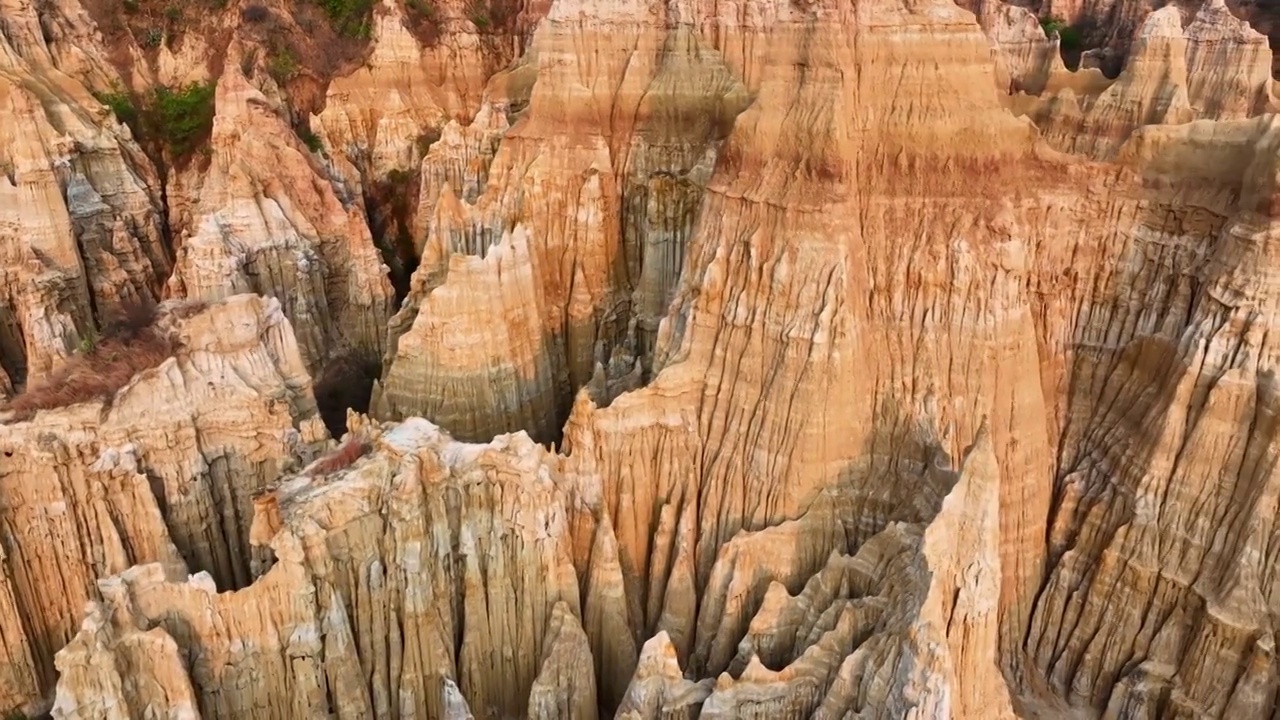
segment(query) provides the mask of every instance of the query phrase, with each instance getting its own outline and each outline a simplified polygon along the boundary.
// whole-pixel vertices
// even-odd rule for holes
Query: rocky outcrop
[[[490,447],[458,444],[421,419],[385,429],[362,427],[371,451],[340,468],[323,458],[258,501],[261,511],[279,519],[278,532],[263,524],[254,539],[270,542],[278,563],[246,590],[219,594],[207,577],[169,578],[159,565],[139,566],[103,584],[104,612],[116,622],[161,628],[193,657],[191,675],[203,717],[240,717],[251,708],[263,717],[294,717],[333,713],[341,717],[445,717],[454,683],[477,718],[551,712],[557,707],[595,710],[592,681],[571,669],[586,650],[565,505],[556,484],[556,459],[523,436],[503,436]],[[247,693],[242,678],[260,678]],[[536,685],[536,706],[530,711],[530,692]],[[61,661],[70,664],[76,651],[68,650]],[[114,630],[122,638],[133,633],[126,627]]]
[[[929,716],[1009,707],[997,664],[998,472],[988,439],[982,435],[937,517],[928,525],[894,524],[865,544],[854,558],[836,554],[799,596],[779,601],[799,610],[761,611],[752,624],[755,639],[786,634],[790,643],[774,638],[771,656],[788,667],[774,674],[753,654],[739,680],[725,674],[714,684],[683,681],[667,634],[660,634],[626,664],[618,663],[619,639],[629,636],[618,552],[608,516],[602,516],[592,539],[580,535],[558,459],[520,435],[502,436],[486,446],[457,443],[423,420],[385,426],[355,423],[369,451],[340,467],[325,457],[260,498],[256,540],[270,542],[279,562],[245,591],[219,594],[204,574],[182,579],[156,564],[136,567],[101,583],[103,602],[94,605],[79,637],[58,656],[59,667],[69,679],[54,708],[55,717],[82,717],[109,696],[125,709],[144,703],[186,713],[195,687],[202,718],[235,717],[251,706],[266,717],[296,717],[298,713],[391,717],[501,717],[596,718],[598,678],[605,707],[621,704],[621,717],[657,717],[657,710],[702,706],[702,716],[737,717],[768,708],[789,719],[868,708],[890,713],[901,703]],[[130,662],[140,646],[159,650],[149,663]],[[238,679],[250,675],[263,679],[247,693]],[[585,541],[590,550],[585,566],[573,565]],[[625,681],[609,701],[613,674]],[[789,614],[809,631],[779,620]]]
[[[381,0],[371,16],[371,48],[358,68],[335,77],[326,89],[323,110],[310,117],[310,127],[334,159],[333,168],[348,186],[364,196],[373,236],[389,266],[399,300],[404,298],[419,260],[425,235],[420,226],[431,216],[430,209],[415,206],[417,192],[435,197],[427,182],[441,170],[422,172],[426,156],[442,159],[433,147],[450,128],[471,130],[487,124],[478,115],[491,106],[483,100],[487,81],[520,55],[536,21],[546,12],[545,4],[515,0],[435,0],[428,2]],[[456,183],[455,190],[466,194],[468,188]],[[485,169],[469,167],[473,177]]]
[[[218,84],[210,166],[202,179],[189,234],[180,241],[176,265],[168,287],[173,294],[200,300],[214,300],[248,291],[279,299],[296,332],[307,366],[313,370],[343,350],[375,360],[382,355],[386,320],[391,315],[392,289],[364,219],[363,206],[303,143],[270,101],[241,74],[238,62],[229,62]]]
[[[448,419],[453,432],[466,439],[486,439],[520,426],[542,441],[557,436],[560,426],[552,399],[569,393],[562,363],[552,363],[553,351],[545,346],[552,333],[544,325],[544,298],[539,289],[540,266],[527,229],[519,225],[514,231],[485,249],[484,255],[448,254],[447,281],[426,293],[415,309],[413,325],[397,340],[395,357],[371,406],[383,417],[419,413],[427,417]],[[477,366],[488,368],[482,376],[475,373]]]
[[[1012,94],[1020,92],[1038,96],[1047,86],[1051,73],[1065,74],[1061,59],[1060,40],[1056,33],[1048,37],[1038,18],[1027,8],[1006,4],[998,0],[980,0],[956,3],[973,12],[996,51],[996,67],[1001,90]]]
[[[55,716],[69,718],[108,718],[120,720],[151,714],[182,720],[195,720],[200,717],[190,680],[185,672],[186,663],[172,637],[159,628],[143,631],[105,615],[105,606],[92,605],[80,634],[58,656],[58,672],[66,679],[52,709]]]
[[[312,464],[306,381],[262,383],[284,400],[238,449],[264,463],[225,475],[233,514],[218,525],[228,564],[169,519],[169,490],[142,495],[143,462],[119,462],[118,484],[154,506],[178,555],[133,539],[74,582],[99,582],[72,600],[90,605],[81,629],[60,656],[59,717],[158,711],[207,717],[845,717],[1008,717],[1012,716],[1221,717],[1270,713],[1278,690],[1271,603],[1274,434],[1271,269],[1277,142],[1259,38],[1211,1],[1184,27],[1174,8],[1151,14],[1119,79],[1062,70],[1025,13],[936,2],[554,1],[520,59],[486,82],[482,94],[451,98],[399,26],[380,19],[366,99],[387,98],[385,114],[338,108],[316,121],[330,137],[328,193],[417,166],[399,261],[418,266],[390,326],[371,419],[352,413],[345,441]],[[269,197],[290,198],[327,167],[301,150],[232,68],[220,88],[247,128],[219,125],[214,140],[267,144],[292,183]],[[0,639],[34,658],[0,680],[15,688],[45,683],[43,636],[26,641],[32,582],[17,575],[0,600]],[[259,360],[197,391],[240,386],[245,377],[302,377],[304,362]],[[87,548],[141,535],[130,522],[83,524]],[[212,218],[266,178],[233,186],[201,211]],[[264,176],[215,156],[212,179]],[[34,565],[27,544],[3,546],[9,565]],[[412,132],[439,124],[440,137],[404,153]],[[92,407],[109,419],[138,399]],[[47,460],[18,474],[39,479]],[[137,424],[120,441],[148,437]]]
[[[1106,707],[1111,717],[1258,715],[1269,711],[1279,679],[1265,657],[1274,632],[1265,587],[1269,562],[1257,544],[1268,542],[1273,478],[1270,377],[1266,336],[1270,318],[1269,261],[1275,169],[1275,120],[1270,117],[1225,125],[1216,141],[1225,194],[1198,196],[1200,222],[1167,217],[1163,231],[1193,285],[1171,282],[1169,300],[1151,306],[1137,336],[1100,346],[1077,374],[1091,389],[1072,398],[1057,491],[1059,498],[1049,532],[1050,571],[1035,612],[1026,646],[1031,660],[1060,694],[1083,706]],[[1204,128],[1194,124],[1148,131],[1142,151],[1173,161],[1205,152]],[[1164,163],[1161,179],[1182,194],[1206,181],[1190,164],[1177,175]]]
[[[421,268],[391,332],[401,345],[393,346],[376,411],[388,419],[421,413],[466,439],[482,440],[504,430],[527,429],[542,441],[557,434],[543,425],[527,425],[526,407],[557,429],[567,416],[573,391],[589,382],[597,363],[607,363],[619,352],[647,359],[686,256],[694,218],[726,127],[746,102],[745,91],[707,42],[665,10],[656,16],[640,5],[582,7],[558,2],[536,32],[522,62],[490,83],[489,109],[481,112],[483,133],[504,129],[498,113],[516,119],[491,158],[484,152],[485,136],[473,132],[431,150],[422,165],[423,188],[418,216],[426,234]],[[451,255],[487,255],[512,228],[522,225],[528,233],[527,272],[539,301],[537,327],[529,327],[532,354],[519,353],[520,365],[508,371],[483,358],[510,354],[501,326],[462,331],[475,339],[477,349],[466,372],[436,370],[452,360],[418,361],[420,348],[433,346],[427,323],[414,320],[428,311],[430,326],[470,328],[471,303],[446,309],[431,294],[468,296],[467,275],[453,276]],[[578,45],[580,36],[599,47],[622,46],[626,53],[597,64]],[[507,304],[526,303],[527,283],[510,285]],[[489,377],[513,372],[519,381],[492,384]],[[495,388],[491,395],[470,389],[476,385]]]
[[[441,128],[450,121],[469,123],[481,108],[484,88],[489,77],[520,55],[522,34],[536,21],[537,15],[513,12],[521,4],[508,2],[471,3],[458,0],[442,0],[408,10],[397,1],[381,0],[374,15],[371,50],[363,65],[351,74],[335,78],[329,87],[324,110],[312,119],[312,126],[328,147],[345,156],[369,183],[384,178],[391,172],[414,170]],[[416,18],[406,17],[429,6],[430,17],[420,19],[431,28],[433,42],[421,44],[410,29]]]
[[[95,336],[99,327],[124,304],[155,300],[171,263],[162,237],[163,215],[156,173],[129,134],[75,77],[99,78],[105,74],[92,52],[75,51],[55,41],[77,26],[58,12],[49,13],[43,26],[31,3],[5,2],[2,7],[5,31],[0,37],[0,283],[0,362],[7,387],[45,378],[83,342]],[[51,38],[44,28],[57,27]],[[65,10],[74,17],[74,4]]]
[[[1257,116],[1272,109],[1270,57],[1266,38],[1232,15],[1221,0],[1207,1],[1184,31],[1178,7],[1167,6],[1149,15],[1143,24],[1124,69],[1116,81],[1097,92],[1068,87],[1045,93],[1029,114],[1044,131],[1046,140],[1061,150],[1110,160],[1136,128],[1151,125],[1179,124],[1198,119],[1231,120]]]
[[[134,378],[110,398],[36,413],[33,418],[0,425],[0,518],[3,522],[0,610],[8,672],[24,681],[0,683],[2,707],[38,699],[54,680],[53,656],[74,636],[87,602],[99,597],[96,581],[140,563],[156,563],[170,571],[203,570],[222,588],[243,587],[270,565],[270,555],[248,545],[254,492],[318,451],[326,438],[292,332],[276,301],[241,295],[203,310],[178,304],[162,312],[160,321],[175,336],[176,355]],[[112,641],[108,638],[91,641],[85,651]]]

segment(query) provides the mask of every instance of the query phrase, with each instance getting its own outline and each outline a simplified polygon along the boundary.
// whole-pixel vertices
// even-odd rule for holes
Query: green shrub
[[[96,95],[97,99],[105,105],[123,122],[130,127],[136,138],[142,141],[158,142],[169,149],[174,158],[187,157],[207,135],[211,129],[214,115],[215,85],[194,83],[182,88],[159,87],[153,90],[140,111],[130,94],[117,90]]]
[[[1040,24],[1047,38],[1059,37],[1060,49],[1071,51],[1078,49],[1082,46],[1082,33],[1080,28],[1070,25],[1060,18],[1053,16],[1047,16],[1040,19]]]
[[[1051,38],[1058,34],[1061,29],[1067,27],[1066,23],[1060,18],[1053,16],[1040,17],[1040,24],[1047,38]]]
[[[428,21],[434,22],[437,17],[437,12],[435,7],[431,0],[406,0],[406,5],[411,12]]]
[[[373,6],[373,0],[314,0],[321,8],[329,18],[338,32],[342,34],[363,39],[368,37],[371,33],[370,17]]]
[[[148,48],[157,48],[162,44],[165,36],[163,29],[154,27],[149,29],[143,34],[142,45]]]
[[[136,133],[137,127],[138,113],[131,98],[127,93],[116,90],[109,93],[95,94],[96,98],[111,110],[114,115],[122,122],[130,126]]]
[[[1082,48],[1083,43],[1082,33],[1079,28],[1073,27],[1066,27],[1059,30],[1060,47],[1065,50],[1072,51]]]
[[[268,72],[278,83],[282,83],[294,77],[298,73],[299,63],[296,54],[287,46],[282,46],[273,49],[268,62]]]
[[[213,83],[194,83],[182,88],[174,89],[162,87],[153,91],[149,124],[175,157],[182,157],[189,154],[211,129],[214,116],[215,87]]]
[[[298,136],[308,148],[314,153],[321,153],[324,147],[321,138],[305,126],[299,128],[297,132]]]
[[[175,23],[182,19],[183,15],[183,11],[181,7],[177,5],[168,5],[165,10],[165,16],[169,22]]]
[[[483,0],[473,0],[467,4],[467,17],[478,30],[483,30],[488,28],[492,23],[487,5]]]
[[[122,0],[122,6],[126,13],[132,14],[137,12],[140,8],[138,0]]]

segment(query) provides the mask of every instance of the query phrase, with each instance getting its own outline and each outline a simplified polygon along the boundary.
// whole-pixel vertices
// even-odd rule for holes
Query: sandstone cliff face
[[[1105,707],[1111,717],[1187,717],[1269,713],[1277,680],[1273,666],[1260,661],[1273,633],[1265,587],[1268,561],[1255,543],[1266,543],[1272,478],[1269,377],[1266,367],[1267,281],[1263,279],[1275,158],[1273,117],[1221,127],[1216,153],[1230,194],[1203,192],[1205,178],[1185,169],[1179,178],[1165,163],[1161,179],[1193,205],[1166,217],[1161,235],[1173,241],[1165,261],[1186,269],[1184,279],[1168,283],[1164,301],[1152,303],[1135,317],[1141,331],[1118,342],[1099,343],[1078,366],[1077,377],[1089,390],[1071,398],[1058,482],[1058,502],[1049,531],[1050,571],[1027,638],[1031,659],[1060,693],[1081,704]],[[1204,151],[1198,126],[1152,130],[1144,150],[1171,160]],[[1096,432],[1102,427],[1114,428],[1106,438]],[[1101,326],[1086,332],[1101,339]]]
[[[665,632],[650,641],[639,658],[630,638],[617,544],[606,514],[590,537],[578,533],[559,459],[520,434],[481,445],[457,444],[421,418],[390,426],[362,425],[355,430],[369,451],[340,469],[324,458],[260,498],[257,540],[269,540],[279,562],[247,590],[219,594],[205,574],[182,579],[157,564],[136,567],[101,583],[103,601],[93,606],[82,633],[57,658],[66,677],[53,710],[55,717],[95,717],[99,707],[136,708],[191,715],[193,687],[201,717],[236,717],[250,710],[267,718],[333,714],[339,717],[597,717],[597,699],[621,705],[623,717],[654,717],[659,707],[701,707],[703,717],[744,717],[767,709],[780,717],[838,717],[867,709],[891,717],[911,706],[928,717],[1009,707],[995,660],[996,623],[998,472],[988,439],[980,437],[936,518],[928,524],[892,524],[850,557],[837,552],[795,598],[775,583],[781,607],[760,609],[748,637],[769,647],[768,659],[785,669],[769,671],[752,651],[738,680],[725,673],[715,684],[682,681]],[[131,663],[144,646],[162,657]],[[265,679],[246,692],[246,673]],[[586,547],[590,558],[576,568],[575,554]],[[292,697],[272,690],[293,687]]]
[[[177,355],[139,375],[108,400],[37,412],[33,418],[0,425],[0,513],[4,561],[0,584],[0,617],[5,625],[5,664],[13,678],[0,685],[0,704],[9,707],[37,699],[54,681],[53,655],[74,636],[87,601],[99,597],[96,581],[140,563],[156,562],[173,571],[204,570],[223,588],[243,587],[269,565],[269,554],[249,547],[252,495],[261,487],[317,452],[326,437],[311,396],[310,382],[279,304],[256,296],[239,296],[194,314],[178,305],[160,317],[176,338]]]
[[[694,217],[725,129],[746,102],[744,90],[715,52],[687,26],[666,26],[673,10],[657,12],[641,4],[556,4],[535,33],[525,58],[490,84],[490,108],[481,111],[481,132],[447,132],[422,162],[423,189],[417,214],[426,233],[422,263],[406,303],[392,324],[393,346],[376,409],[383,418],[424,413],[465,439],[484,440],[496,433],[525,428],[541,440],[552,439],[567,416],[572,391],[590,380],[597,362],[608,362],[616,352],[647,356],[686,255]],[[511,371],[482,358],[506,356],[509,351],[504,326],[474,321],[489,312],[482,297],[473,299],[466,282],[473,275],[453,273],[464,255],[484,257],[514,228],[523,226],[529,248],[521,260],[534,285],[517,282],[514,293],[534,293],[539,307],[517,332],[528,351],[515,356]],[[451,328],[478,349],[467,369],[446,357],[422,359],[422,348],[436,347],[432,328]],[[622,48],[597,64],[579,45],[580,38],[598,48]],[[486,134],[505,130],[500,147],[486,154]],[[524,423],[528,411],[542,418],[536,426]],[[497,372],[513,379],[499,382],[490,379]],[[500,115],[515,117],[509,130]]]
[[[1206,2],[1184,30],[1178,8],[1170,5],[1151,14],[1142,26],[1123,71],[1115,82],[1092,92],[1068,86],[1053,92],[1046,90],[1029,114],[1045,132],[1045,139],[1059,149],[1110,160],[1133,131],[1145,125],[1178,124],[1198,119],[1227,120],[1248,118],[1274,109],[1271,92],[1270,57],[1266,38],[1232,15],[1221,1]]]
[[[1037,17],[1025,8],[984,0],[973,4],[962,4],[973,11],[996,51],[996,68],[1002,89],[1006,88],[1009,93],[1023,92],[1038,96],[1043,91],[1054,73],[1064,75],[1060,54],[1060,41],[1057,36],[1047,37]]]
[[[348,158],[368,183],[385,178],[390,172],[413,170],[422,159],[423,149],[449,120],[469,122],[479,110],[486,80],[520,54],[520,29],[527,21],[520,17],[496,17],[512,13],[496,9],[517,6],[513,3],[471,4],[449,0],[433,4],[431,22],[438,37],[426,47],[413,36],[402,4],[384,0],[375,14],[370,55],[354,73],[335,78],[328,89],[325,107],[311,123],[327,145]],[[509,34],[496,31],[509,29],[491,27],[496,21],[516,25]]]
[[[313,370],[343,349],[374,360],[381,355],[393,292],[364,219],[364,208],[325,164],[302,143],[270,100],[244,77],[234,54],[241,50],[237,44],[218,85],[215,117],[211,139],[212,159],[197,192],[189,233],[180,239],[176,266],[168,284],[171,294],[201,300],[214,300],[248,291],[278,298],[297,333],[306,363]]]
[[[630,717],[1231,717],[1270,714],[1278,691],[1271,592],[1275,469],[1271,273],[1277,142],[1264,40],[1214,1],[1188,11],[1123,8],[1142,29],[1119,79],[1066,71],[1028,12],[985,3],[970,13],[947,2],[557,1],[514,14],[537,28],[511,66],[449,65],[442,58],[514,58],[520,43],[493,49],[466,10],[444,3],[446,37],[433,46],[407,31],[398,5],[377,14],[368,68],[334,82],[313,127],[326,138],[323,159],[293,138],[269,84],[247,81],[237,62],[222,71],[210,169],[189,169],[195,208],[170,291],[214,298],[246,290],[282,298],[237,297],[192,320],[220,359],[163,386],[183,357],[133,381],[161,397],[159,415],[129,388],[107,406],[72,408],[8,426],[22,449],[13,488],[66,489],[58,511],[89,519],[46,531],[93,559],[50,568],[34,534],[1,546],[12,579],[0,589],[0,646],[15,660],[0,687],[22,702],[48,689],[57,662],[56,717]],[[321,439],[305,373],[343,343],[385,357],[370,417],[349,415],[349,437],[309,466]],[[398,172],[410,175],[397,247],[363,225]],[[399,310],[382,331],[390,294],[373,249],[415,271]],[[83,590],[33,610],[34,589],[59,583]],[[177,503],[186,482],[214,500]],[[231,447],[220,466],[206,448]]]
[[[0,276],[5,290],[0,298],[0,359],[6,388],[46,377],[122,303],[155,300],[171,264],[162,237],[162,213],[155,171],[131,138],[77,79],[104,76],[96,56],[67,47],[66,32],[85,29],[73,3],[45,15],[44,26],[32,4],[7,0],[2,7],[5,31],[0,37]]]
[[[371,450],[348,466],[329,470],[325,457],[259,500],[260,511],[276,521],[260,523],[255,541],[270,543],[278,562],[245,591],[219,594],[206,576],[168,578],[160,565],[139,566],[103,584],[103,617],[113,618],[106,649],[93,645],[93,653],[117,654],[110,644],[137,634],[136,624],[162,629],[194,661],[190,669],[203,717],[239,717],[250,711],[261,717],[445,717],[449,705],[469,706],[477,717],[523,716],[536,681],[542,684],[536,703],[550,713],[559,705],[595,710],[594,689],[580,669],[585,642],[566,510],[555,477],[556,458],[523,436],[506,436],[490,446],[461,445],[418,418],[390,428],[358,428]],[[74,647],[61,654],[60,661],[93,678],[91,687],[104,687],[111,681],[93,676],[97,667],[111,668]],[[121,691],[130,703],[166,703],[168,698],[138,695],[154,685],[142,682],[142,689]],[[54,714],[79,718],[84,704],[61,696]],[[158,667],[171,679],[182,676],[184,667]],[[462,697],[451,697],[450,687],[462,689]]]

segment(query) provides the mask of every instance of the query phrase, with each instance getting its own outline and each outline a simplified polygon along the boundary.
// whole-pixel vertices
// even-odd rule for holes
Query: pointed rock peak
[[[1139,32],[1139,37],[1143,39],[1160,38],[1180,38],[1184,37],[1180,12],[1176,5],[1168,5],[1150,14],[1144,22]]]
[[[553,607],[552,614],[552,623],[556,624],[568,621],[569,617],[572,617],[574,623],[580,626],[579,615],[577,611],[576,606],[572,606],[562,599],[557,601]]]
[[[442,684],[442,703],[444,710],[444,720],[472,720],[473,716],[465,699],[458,686],[451,678],[445,677]]]
[[[1266,36],[1253,29],[1248,22],[1234,15],[1226,5],[1224,0],[1206,0],[1187,30],[1188,36],[1201,40],[1226,40],[1243,43],[1266,43]]]
[[[589,414],[595,411],[597,407],[588,389],[582,387],[575,396],[570,415],[570,423],[575,418],[580,418],[585,421]]]
[[[504,240],[510,244],[525,247],[527,248],[531,235],[529,226],[522,222],[518,223],[508,231],[504,233]]]
[[[984,500],[989,495],[995,497],[1000,480],[997,457],[993,445],[987,419],[984,417],[972,443],[966,450],[961,463],[959,480],[950,495],[955,495],[959,492],[971,502]]]
[[[599,516],[596,532],[595,543],[597,548],[606,548],[616,552],[616,544],[613,527],[610,514],[606,511],[602,511]]]
[[[759,613],[762,613],[767,608],[784,604],[790,601],[793,597],[784,584],[776,580],[772,580],[767,587],[761,606]]]
[[[984,415],[975,434],[972,444],[965,450],[963,462],[967,462],[970,456],[975,453],[989,453],[993,452],[991,446],[990,429],[988,416]]]
[[[397,21],[401,20],[403,16],[399,3],[395,0],[382,0],[379,11],[374,14],[382,14]]]
[[[563,427],[563,439],[561,445],[561,453],[567,456],[572,455],[579,450],[584,450],[589,457],[594,446],[594,437],[591,427],[591,419],[598,406],[593,397],[591,389],[585,386],[576,393],[568,418]]]
[[[677,651],[666,630],[662,630],[646,641],[642,647],[636,671],[636,679],[654,676],[664,676],[674,679],[682,679],[682,672],[680,668]]]
[[[454,190],[451,183],[445,182],[440,188],[435,207],[435,228],[441,230],[460,227],[465,224],[469,215],[469,208]]]
[[[768,668],[759,658],[757,654],[753,653],[750,658],[738,682],[761,683],[767,683],[777,681],[779,673]],[[735,682],[728,673],[723,673],[717,683],[718,688],[722,682],[727,681],[726,687],[731,687]]]

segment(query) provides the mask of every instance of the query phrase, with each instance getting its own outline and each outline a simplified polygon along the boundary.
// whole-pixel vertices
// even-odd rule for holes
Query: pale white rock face
[[[64,684],[54,702],[52,714],[58,717],[84,719],[126,719],[156,712],[162,702],[166,717],[172,720],[197,720],[201,717],[189,677],[183,671],[186,666],[176,642],[158,627],[145,632],[126,625],[118,626],[103,606],[91,606],[82,632],[59,656],[59,672],[62,677],[82,679]]]

